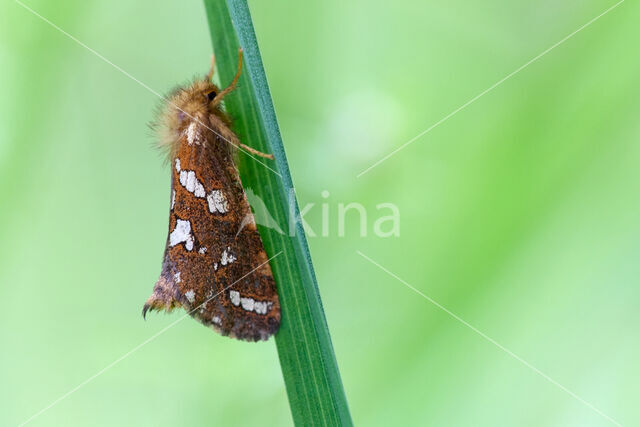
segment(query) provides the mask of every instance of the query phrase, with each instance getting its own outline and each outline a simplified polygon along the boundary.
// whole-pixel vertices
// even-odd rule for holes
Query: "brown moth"
[[[231,84],[222,91],[211,82],[214,68],[214,60],[207,78],[197,80],[187,87],[178,88],[169,97],[155,126],[159,132],[162,144],[168,149],[172,173],[172,184],[169,229],[161,275],[143,309],[143,316],[149,310],[171,310],[182,306],[195,319],[222,334],[248,341],[266,340],[278,330],[280,322],[280,304],[271,269],[234,161],[236,147],[264,157],[273,158],[243,145],[232,131],[230,117],[221,109],[220,101],[236,87],[242,69],[242,51],[240,51],[237,74]]]

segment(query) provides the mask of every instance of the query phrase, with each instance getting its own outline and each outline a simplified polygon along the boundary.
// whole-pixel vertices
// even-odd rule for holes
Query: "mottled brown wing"
[[[193,122],[188,127],[179,145],[172,164],[172,189],[169,231],[161,275],[154,288],[154,292],[145,305],[145,309],[171,309],[182,306],[197,320],[222,334],[249,341],[264,340],[276,332],[280,323],[280,305],[271,269],[233,159],[231,145],[209,130]],[[226,128],[217,132],[227,136],[231,131]]]

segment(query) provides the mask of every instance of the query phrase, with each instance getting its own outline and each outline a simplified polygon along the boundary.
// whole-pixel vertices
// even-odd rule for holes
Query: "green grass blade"
[[[204,0],[217,62],[217,71],[223,87],[229,83],[235,74],[239,47],[244,48],[245,68],[237,89],[225,99],[225,107],[234,119],[234,129],[244,143],[261,151],[275,154],[276,161],[263,160],[273,171],[246,155],[240,154],[239,165],[244,187],[252,189],[264,202],[269,212],[277,222],[285,235],[269,228],[259,227],[268,255],[284,252],[271,262],[282,305],[282,324],[276,340],[281,365],[294,421],[297,425],[348,425],[352,424],[317,286],[304,231],[298,221],[290,232],[289,217],[298,218],[298,210],[287,162],[247,3],[243,0]]]

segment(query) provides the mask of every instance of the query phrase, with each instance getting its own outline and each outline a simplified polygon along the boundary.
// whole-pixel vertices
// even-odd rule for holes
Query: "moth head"
[[[232,82],[226,88],[222,89],[215,85],[212,81],[214,66],[213,56],[210,72],[203,78],[197,79],[189,85],[178,88],[167,98],[158,119],[152,126],[159,134],[162,146],[168,147],[170,155],[174,153],[181,136],[190,125],[194,122],[206,128],[211,128],[209,117],[213,115],[218,116],[224,122],[228,124],[229,120],[221,107],[221,102],[225,96],[235,89],[242,69],[242,53],[240,49],[239,54],[238,70]]]
[[[182,121],[199,120],[206,117],[210,114],[223,115],[220,104],[224,97],[234,90],[238,82],[242,69],[242,49],[239,50],[238,68],[233,80],[226,88],[221,89],[215,85],[212,81],[215,65],[215,57],[212,55],[210,72],[202,80],[198,79],[190,86],[179,90],[169,101],[170,106],[176,110],[177,117]]]
[[[211,103],[215,100],[216,96],[218,93],[217,88],[215,88],[213,89],[204,95],[206,96],[209,103]]]
[[[181,89],[177,97],[169,100],[170,107],[173,107],[174,112],[181,121],[201,120],[211,114],[221,109],[220,100],[220,95],[223,91],[210,81],[205,79],[198,79],[189,86]]]

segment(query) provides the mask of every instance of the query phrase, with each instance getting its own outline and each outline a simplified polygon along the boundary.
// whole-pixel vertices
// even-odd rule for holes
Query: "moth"
[[[143,317],[149,310],[168,311],[182,307],[195,319],[225,336],[250,341],[266,340],[278,330],[280,322],[280,303],[269,262],[235,164],[238,148],[263,157],[274,158],[242,144],[231,128],[233,123],[221,106],[221,102],[236,86],[242,70],[242,53],[240,49],[237,73],[229,86],[222,90],[212,83],[215,62],[212,56],[211,68],[206,77],[173,91],[160,111],[159,118],[153,126],[158,133],[161,145],[167,149],[172,171],[169,228],[161,274],[143,308]]]

